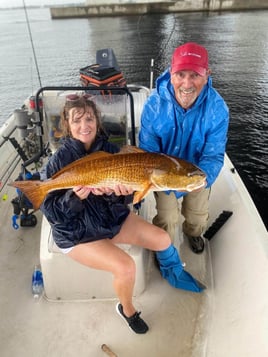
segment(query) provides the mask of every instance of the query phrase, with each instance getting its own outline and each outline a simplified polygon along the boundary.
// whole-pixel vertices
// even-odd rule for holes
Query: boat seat
[[[108,299],[117,298],[112,285],[113,277],[111,273],[95,269],[89,268],[73,260],[65,254],[62,253],[54,242],[50,225],[46,218],[43,215],[41,232],[40,253],[40,262],[42,270],[44,282],[45,297],[49,300],[61,300],[65,301],[99,299]],[[127,245],[120,245],[134,260],[136,264],[136,281],[134,289],[134,296],[140,295],[145,289],[149,258],[149,251],[139,247]]]

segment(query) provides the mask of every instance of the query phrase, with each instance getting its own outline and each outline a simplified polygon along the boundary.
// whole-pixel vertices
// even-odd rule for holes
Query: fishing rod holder
[[[39,121],[35,118],[39,116],[34,112],[30,111],[26,108],[23,108],[14,110],[14,119],[16,126],[17,136],[10,136],[5,139],[9,140],[18,153],[24,163],[26,163],[25,168],[29,163],[27,162],[33,158],[37,154],[38,154],[36,159],[37,161],[41,158],[39,154],[40,150],[38,137],[40,136],[40,130]]]
[[[36,113],[28,108],[23,108],[14,110],[14,122],[15,120],[17,135],[13,132],[4,139],[8,140],[12,144],[22,161],[21,167],[21,171],[17,180],[33,179],[35,177],[25,168],[34,162],[36,163],[40,161],[40,148],[38,144],[38,139],[40,131],[39,126],[39,120],[36,120]],[[18,220],[20,220],[20,227],[34,227],[37,223],[37,219],[34,213],[33,207],[31,203],[21,191],[17,190],[17,195],[10,201],[13,207],[12,224],[13,228],[18,229],[19,227]]]
[[[30,126],[32,117],[33,116],[29,115],[28,110],[24,109],[15,109],[14,114],[14,118],[16,125],[16,127],[20,135],[20,137],[24,139],[25,138],[28,136],[29,132],[33,131],[34,127],[32,126]]]

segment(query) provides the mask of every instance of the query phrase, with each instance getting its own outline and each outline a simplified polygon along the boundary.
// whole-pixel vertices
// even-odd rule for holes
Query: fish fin
[[[143,153],[147,152],[135,146],[128,145],[124,145],[126,146],[123,146],[118,154],[122,154],[139,153]]]
[[[142,191],[136,191],[134,195],[133,202],[133,204],[139,203],[149,192],[152,188],[153,187],[155,187],[151,184],[150,184]]]
[[[114,154],[102,151],[96,151],[98,152],[90,153],[92,154],[86,156],[71,163],[66,166],[52,176],[52,179],[54,179],[63,174],[63,173],[72,169],[78,165],[82,162],[86,163],[85,162],[85,157],[87,161],[90,161],[108,157]]]
[[[41,181],[37,180],[26,180],[24,181],[15,181],[8,184],[8,185],[16,188],[26,195],[27,198],[29,199],[33,206],[35,210],[39,209],[40,206],[45,198],[46,195],[48,191],[45,186],[45,183]]]
[[[110,156],[114,155],[113,154],[108,152],[102,151],[98,151],[94,152],[86,156],[89,161],[102,158]],[[76,162],[80,160],[83,160],[85,157],[82,158],[75,161]]]

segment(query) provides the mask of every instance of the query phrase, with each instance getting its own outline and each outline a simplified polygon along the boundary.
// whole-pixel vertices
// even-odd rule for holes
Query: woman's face
[[[81,141],[85,145],[86,151],[90,148],[96,137],[97,131],[98,130],[97,125],[97,120],[91,107],[85,107],[87,109],[76,107],[70,109],[69,113],[69,117],[68,121],[71,135],[72,137]]]

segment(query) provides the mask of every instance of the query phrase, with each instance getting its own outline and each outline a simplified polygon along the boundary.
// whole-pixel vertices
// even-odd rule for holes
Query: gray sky
[[[67,4],[83,3],[86,1],[82,0],[24,0],[26,6],[29,5],[50,5]],[[0,7],[10,7],[23,6],[23,1],[21,0],[0,0]]]

